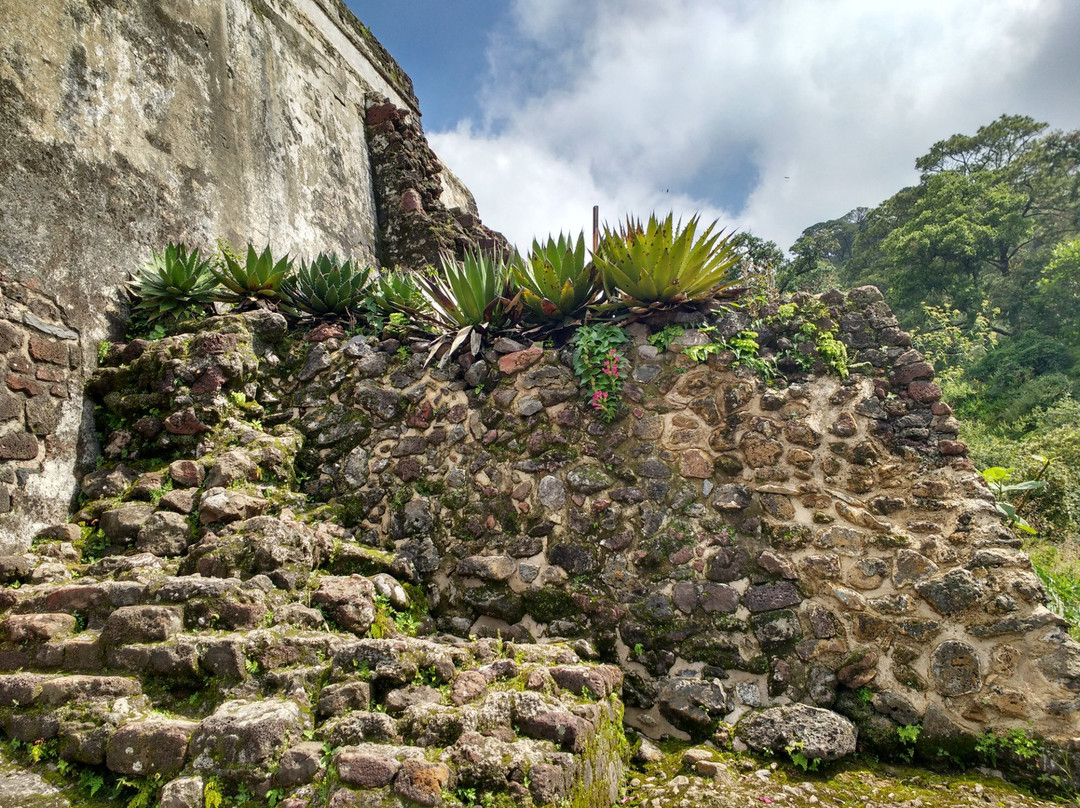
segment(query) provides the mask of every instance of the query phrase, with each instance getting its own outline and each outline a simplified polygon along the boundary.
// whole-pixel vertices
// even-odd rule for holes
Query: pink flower
[[[607,401],[608,393],[603,391],[595,391],[590,402],[590,405],[597,410],[603,409]]]

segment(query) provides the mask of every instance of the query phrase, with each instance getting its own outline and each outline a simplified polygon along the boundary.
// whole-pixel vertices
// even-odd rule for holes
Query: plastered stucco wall
[[[364,121],[365,103],[376,97],[417,112],[409,79],[339,0],[0,0],[0,275],[30,286],[52,300],[80,339],[70,350],[81,355],[80,367],[93,367],[98,340],[120,330],[125,312],[121,283],[148,258],[150,249],[174,239],[209,248],[221,237],[240,247],[249,240],[300,256],[333,249],[369,262],[376,260],[376,215]],[[61,441],[45,461],[64,471],[45,502],[12,509],[0,521],[0,541],[29,541],[36,526],[63,518],[74,490],[75,439]],[[82,396],[67,397],[59,422],[78,424],[81,418]],[[83,375],[75,371],[71,389],[81,390]]]

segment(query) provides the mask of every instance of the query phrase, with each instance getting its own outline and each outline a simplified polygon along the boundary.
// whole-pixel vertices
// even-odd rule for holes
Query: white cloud
[[[1080,99],[1072,88],[1080,67],[1074,36],[1080,16],[1071,0],[913,0],[868,3],[863,0],[665,0],[517,0],[509,26],[492,36],[481,124],[463,122],[453,131],[429,134],[437,151],[473,190],[485,221],[521,245],[550,231],[587,229],[592,204],[599,204],[606,219],[670,208],[736,223],[787,248],[804,227],[861,205],[874,205],[916,179],[913,163],[934,141],[986,124],[1003,113],[1033,114],[1060,128],[1080,127]],[[756,178],[747,188],[708,188],[700,178],[741,174]]]

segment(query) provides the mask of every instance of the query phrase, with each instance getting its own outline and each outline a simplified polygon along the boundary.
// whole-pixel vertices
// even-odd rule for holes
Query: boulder
[[[792,704],[749,713],[737,724],[736,735],[752,749],[759,752],[785,753],[798,752],[810,760],[833,761],[854,753],[856,749],[857,729],[848,719],[832,711],[800,704]]]

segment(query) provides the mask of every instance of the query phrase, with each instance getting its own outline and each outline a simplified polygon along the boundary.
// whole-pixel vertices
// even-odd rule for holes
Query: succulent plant
[[[336,254],[327,255],[323,253],[311,262],[302,262],[296,274],[285,278],[280,287],[281,294],[295,307],[303,311],[317,316],[336,315],[340,316],[355,310],[364,303],[372,277],[372,268],[357,264],[351,259],[342,262]]]
[[[370,300],[378,311],[384,315],[396,312],[415,313],[425,311],[429,306],[416,281],[416,273],[396,269],[377,276],[369,289]]]
[[[417,276],[416,282],[431,308],[433,318],[448,329],[472,326],[501,325],[509,314],[510,290],[508,285],[509,265],[502,256],[491,257],[480,253],[467,252],[461,262],[446,254],[442,256],[441,269],[431,274]]]
[[[201,260],[198,248],[189,254],[184,245],[170,242],[162,253],[151,250],[152,257],[142,270],[127,283],[127,287],[138,300],[134,309],[147,313],[149,321],[167,315],[178,318],[187,310],[206,307],[217,298],[218,281],[210,271],[210,260]]]
[[[418,275],[416,281],[431,310],[424,315],[445,337],[455,334],[449,349],[444,356],[448,357],[468,338],[473,355],[479,352],[483,332],[492,327],[499,327],[514,315],[519,306],[520,295],[512,298],[509,282],[509,265],[502,255],[492,257],[479,253],[467,252],[461,262],[446,253],[442,256],[441,269],[427,275]],[[433,344],[432,355],[440,348],[442,342],[438,340]]]
[[[583,234],[579,233],[576,242],[560,233],[557,241],[550,236],[544,245],[534,240],[532,249],[526,259],[514,263],[512,269],[513,279],[521,289],[523,304],[538,320],[560,320],[571,316],[595,299],[600,288],[598,274],[592,263],[587,261]]]
[[[231,294],[224,295],[225,299],[237,301],[259,300],[277,302],[282,299],[281,286],[292,270],[293,262],[287,255],[275,262],[268,244],[260,255],[256,252],[250,242],[247,246],[246,260],[242,266],[238,258],[229,252],[223,252],[219,266],[210,268],[216,278]]]
[[[593,260],[601,274],[606,294],[611,298],[631,307],[653,307],[708,299],[736,284],[740,255],[730,235],[725,237],[722,231],[713,232],[718,222],[713,222],[698,236],[699,217],[693,216],[684,227],[669,214],[663,221],[652,215],[646,226],[628,217],[625,225],[617,231],[607,229]]]

